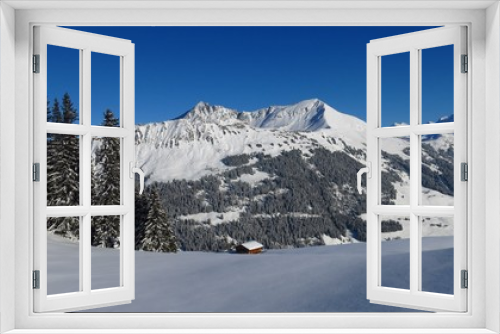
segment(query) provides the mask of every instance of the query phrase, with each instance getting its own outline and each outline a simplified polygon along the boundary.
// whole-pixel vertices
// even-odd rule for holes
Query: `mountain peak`
[[[209,108],[210,106],[211,105],[207,102],[203,101],[199,101],[192,109],[193,110],[198,109]]]
[[[317,98],[313,98],[313,99],[304,100],[300,102],[299,102],[295,105],[301,105],[308,106],[306,105],[315,106],[323,106],[327,104],[323,101]]]
[[[329,130],[336,132],[363,132],[365,127],[362,121],[352,116],[340,113],[323,101],[317,98],[305,100],[290,105],[272,106],[253,111],[244,111],[240,112],[234,109],[227,108],[223,106],[213,105],[203,101],[198,102],[194,107],[176,119],[191,123],[192,125],[201,124],[213,124],[219,126],[226,126],[238,123],[242,126],[248,126],[261,129],[270,128],[277,130],[297,132],[303,131],[307,132]]]
[[[313,109],[319,108],[323,108],[328,105],[323,101],[317,98],[312,98],[314,99],[309,99],[300,101],[296,103],[289,105],[277,105],[266,108],[265,109],[283,110],[290,109],[295,109],[296,111],[303,112],[308,112]]]
[[[212,105],[203,101],[199,101],[194,107],[184,114],[177,118],[180,119],[184,119],[193,121],[197,121],[214,123],[218,123],[225,120],[237,117],[237,112],[234,110],[226,108],[222,106]]]

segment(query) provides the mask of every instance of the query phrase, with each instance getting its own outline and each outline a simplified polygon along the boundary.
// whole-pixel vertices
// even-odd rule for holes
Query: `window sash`
[[[456,26],[434,29],[371,41],[367,48],[367,160],[372,166],[371,176],[367,183],[367,297],[374,303],[428,310],[439,310],[465,312],[467,308],[467,289],[461,289],[460,270],[467,270],[467,183],[460,181],[460,164],[467,161],[466,113],[467,103],[466,75],[460,73],[461,54],[467,54],[465,39],[466,35],[465,27]],[[442,216],[454,216],[454,295],[445,295],[421,291],[421,236],[419,216]],[[421,102],[421,50],[445,45],[454,45],[454,111],[455,119],[454,123],[420,124]],[[419,203],[421,187],[421,134],[454,133],[454,207],[424,206]],[[410,215],[410,290],[395,289],[381,286],[381,229],[379,217],[382,214],[399,214]],[[410,125],[398,127],[381,127],[381,56],[402,52],[410,52]],[[410,136],[410,205],[392,206],[380,205],[381,187],[381,162],[379,138],[395,137]]]
[[[34,270],[40,270],[40,289],[33,289],[35,312],[62,311],[71,311],[98,307],[109,304],[126,303],[134,298],[134,257],[135,241],[134,210],[134,183],[129,173],[130,164],[135,158],[135,133],[133,96],[134,86],[133,66],[134,47],[130,41],[74,31],[69,29],[39,26],[35,28],[34,45],[34,53],[40,55],[40,72],[34,75],[34,161],[40,162],[40,181],[34,184]],[[80,104],[79,109],[81,124],[49,123],[46,119],[47,73],[47,45],[55,45],[79,50],[80,66]],[[47,295],[47,232],[46,221],[47,217],[80,217],[79,258],[79,274],[80,292]],[[80,206],[47,206],[47,146],[46,139],[48,134],[79,135],[80,176],[79,182]],[[120,215],[120,287],[104,289],[91,289],[91,217],[99,215]],[[91,52],[107,53],[120,57],[120,128],[91,125]],[[121,204],[110,206],[95,206],[91,204],[91,150],[92,140],[95,136],[120,138],[120,172]]]

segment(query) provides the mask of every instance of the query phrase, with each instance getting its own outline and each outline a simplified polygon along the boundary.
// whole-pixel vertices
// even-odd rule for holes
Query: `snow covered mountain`
[[[284,151],[298,149],[304,152],[319,145],[335,150],[343,150],[347,145],[357,149],[364,149],[366,125],[363,121],[353,116],[341,113],[320,100],[314,99],[300,102],[290,106],[275,106],[251,112],[240,112],[220,106],[212,106],[203,102],[198,103],[193,109],[176,119],[163,122],[136,126],[136,143],[137,161],[148,177],[148,182],[181,179],[193,180],[228,168],[221,161],[225,156],[261,152],[275,156]]]
[[[159,184],[164,205],[185,250],[221,250],[250,238],[258,240],[268,248],[298,247],[305,245],[348,243],[366,239],[366,228],[364,220],[365,198],[355,191],[356,173],[366,162],[366,123],[358,118],[340,112],[320,100],[312,99],[288,106],[274,106],[250,112],[236,110],[201,102],[177,119],[136,126],[136,152],[138,164],[146,174],[148,185]],[[422,179],[424,205],[453,205],[453,134],[427,136],[423,138]],[[404,138],[384,138],[382,142],[382,204],[409,204],[409,141]],[[405,238],[409,236],[408,220],[404,217],[386,217],[382,227],[385,239]],[[425,235],[444,236],[453,234],[453,221],[434,220],[426,222]],[[452,121],[452,116],[439,121]],[[204,240],[195,244],[192,240]]]

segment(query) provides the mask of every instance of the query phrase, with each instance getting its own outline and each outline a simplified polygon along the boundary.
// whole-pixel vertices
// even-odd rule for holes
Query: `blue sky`
[[[132,40],[136,51],[136,123],[161,121],[177,117],[201,101],[247,111],[274,105],[286,105],[313,98],[319,98],[338,110],[366,120],[366,44],[371,40],[425,29],[429,27],[71,27],[84,31]],[[451,60],[452,46],[424,51],[422,63],[423,91],[423,122],[434,121],[442,116],[453,113],[453,77]],[[403,54],[384,57],[382,61],[382,121],[384,126],[409,121],[409,56]],[[119,109],[119,62],[116,56],[92,54],[92,124],[100,124],[105,108],[115,111]],[[78,98],[78,51],[56,47],[49,47],[48,92],[49,100],[68,92],[76,102]]]

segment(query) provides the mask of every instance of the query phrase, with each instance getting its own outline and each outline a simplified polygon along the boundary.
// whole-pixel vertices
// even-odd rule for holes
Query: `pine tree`
[[[138,194],[138,188],[136,185],[135,198],[135,247],[137,251],[141,249],[142,240],[144,239],[145,225],[150,207],[149,208],[149,204],[150,200],[146,188],[143,194]]]
[[[103,126],[112,127],[118,127],[119,125],[119,119],[115,117],[114,113],[109,109],[107,109],[104,113],[104,119],[101,125]]]
[[[63,108],[62,118],[64,123],[71,124],[75,123],[78,119],[78,113],[74,106],[68,93],[65,93],[62,100]]]
[[[62,114],[60,108],[59,102],[57,98],[54,99],[54,100],[52,109],[50,117],[50,122],[61,123],[63,122],[63,119]]]
[[[79,141],[77,136],[56,134],[47,135],[47,206],[74,206],[79,205],[80,200],[79,187]],[[77,110],[73,106],[69,94],[66,93],[63,98],[63,109],[61,113],[59,102],[55,99],[49,115],[50,121],[55,122],[72,124],[77,120],[78,114]],[[49,218],[48,223],[48,229],[64,236],[79,236],[79,218],[75,217],[63,217],[61,218]]]
[[[168,221],[167,215],[162,206],[157,189],[156,188],[152,190],[151,195],[150,207],[145,224],[144,238],[142,240],[140,249],[147,251],[166,252],[177,252],[176,238],[172,229]]]
[[[99,197],[98,196],[98,187],[96,171],[96,159],[94,155],[91,160],[91,199],[92,205],[98,205],[100,201]]]
[[[52,118],[52,114],[50,106],[50,101],[47,101],[47,122],[51,122]]]
[[[103,137],[99,139],[100,145],[95,151],[92,184],[93,184],[92,205],[120,205],[120,142],[119,138]],[[102,247],[115,247],[120,234],[120,216],[104,216],[102,217],[96,217],[92,222],[92,245]],[[113,112],[108,109],[104,114],[104,119],[101,125],[115,127],[119,125],[119,120],[115,117]]]
[[[98,140],[100,140],[100,147],[96,149],[95,158],[95,163],[96,187],[98,195],[93,200],[93,205],[120,205],[120,138],[103,137]],[[119,120],[114,115],[112,111],[108,109],[104,114],[104,121],[102,122],[102,126],[110,126],[115,127],[119,125]]]
[[[120,223],[120,216],[93,216],[91,222],[91,240],[92,246],[100,247],[105,248],[119,248],[120,244],[120,235],[119,231]]]

